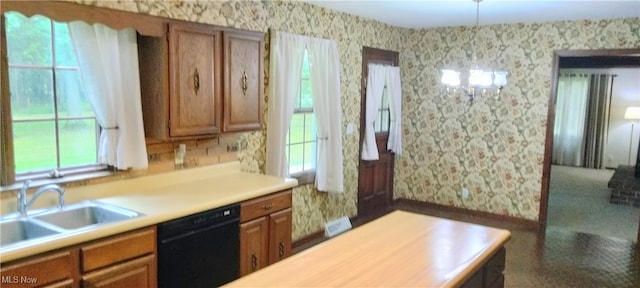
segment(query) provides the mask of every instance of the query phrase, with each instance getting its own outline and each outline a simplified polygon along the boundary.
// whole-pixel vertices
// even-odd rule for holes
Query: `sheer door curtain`
[[[401,155],[402,149],[401,116],[402,103],[400,71],[399,67],[374,64],[368,64],[368,70],[366,96],[366,107],[365,116],[366,122],[365,131],[362,149],[362,160],[379,160],[378,150],[375,138],[375,131],[374,124],[377,118],[376,116],[380,107],[384,88],[386,85],[389,93],[390,119],[389,136],[387,144],[387,148],[396,154]]]
[[[600,169],[604,169],[604,154],[609,123],[609,109],[611,101],[611,93],[614,75],[602,74],[588,74],[564,73],[559,75],[556,100],[556,111],[554,127],[552,163],[557,165],[574,166]]]

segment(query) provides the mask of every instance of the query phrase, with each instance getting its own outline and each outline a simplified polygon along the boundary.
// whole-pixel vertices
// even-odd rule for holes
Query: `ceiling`
[[[404,0],[395,1],[391,0],[349,0],[345,1],[329,0],[310,1],[304,0],[306,2],[334,10],[360,16],[396,26],[408,28],[427,28],[457,26],[475,26],[477,4],[472,0],[414,0],[410,1]],[[640,17],[640,0],[612,0],[606,1],[578,0],[485,0],[480,3],[480,25],[515,23],[547,22],[551,21],[592,19],[590,20],[636,17]]]

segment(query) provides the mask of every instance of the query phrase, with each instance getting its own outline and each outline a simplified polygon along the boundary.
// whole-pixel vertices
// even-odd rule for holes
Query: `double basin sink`
[[[141,216],[142,214],[134,211],[96,201],[85,201],[60,208],[44,210],[36,214],[23,217],[11,217],[4,219],[0,219],[0,249],[24,243],[31,243],[37,241],[44,241],[56,235],[60,236],[82,230],[99,227],[98,226]]]

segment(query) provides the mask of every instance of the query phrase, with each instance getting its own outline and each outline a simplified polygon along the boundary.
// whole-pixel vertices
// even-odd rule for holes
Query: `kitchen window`
[[[82,21],[59,23],[42,16],[26,17],[13,11],[3,14],[4,26],[2,44],[6,46],[7,62],[2,63],[3,75],[8,78],[9,88],[2,91],[3,115],[2,127],[2,166],[0,170],[2,185],[9,185],[27,178],[45,178],[51,170],[61,170],[66,174],[83,173],[83,178],[99,176],[94,171],[110,168],[120,170],[132,168],[146,168],[148,164],[142,120],[136,30],[129,28],[116,30],[99,23],[89,24]]]
[[[92,170],[105,168],[97,163],[98,140],[100,129],[93,110],[85,94],[75,53],[67,24],[55,22],[43,16],[26,17],[18,13],[10,12],[4,14],[7,47],[11,110],[12,117],[13,141],[15,168],[15,174],[19,177],[36,177],[38,173],[48,172],[54,169],[58,170],[84,168],[88,167]]]
[[[390,109],[388,97],[388,90],[385,84],[382,95],[380,107],[378,110],[377,117],[374,123],[374,128],[376,133],[388,133],[390,125]]]
[[[307,52],[305,50],[302,67],[300,86],[300,92],[297,96],[289,130],[286,139],[286,153],[288,161],[288,168],[289,175],[298,179],[300,183],[309,183],[313,182],[317,160],[317,148],[316,121],[313,108],[313,100],[311,84],[309,73],[309,61]]]

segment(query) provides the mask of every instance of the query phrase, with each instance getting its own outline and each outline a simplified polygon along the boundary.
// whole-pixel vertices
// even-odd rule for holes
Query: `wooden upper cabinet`
[[[169,27],[169,70],[170,76],[169,87],[170,91],[169,122],[169,137],[176,137],[216,134],[220,132],[221,116],[221,94],[222,90],[221,81],[221,42],[222,32],[211,26],[190,24],[172,23]]]
[[[259,32],[241,31],[225,31],[223,43],[224,49],[224,111],[223,132],[254,130],[261,129],[262,115],[263,92],[264,88],[263,45],[264,34]]]
[[[224,28],[210,25],[175,21],[168,23],[167,37],[138,36],[138,43],[143,117],[146,136],[162,140],[209,137],[222,132],[231,132],[257,130],[262,128],[262,120],[264,81],[264,33]]]

